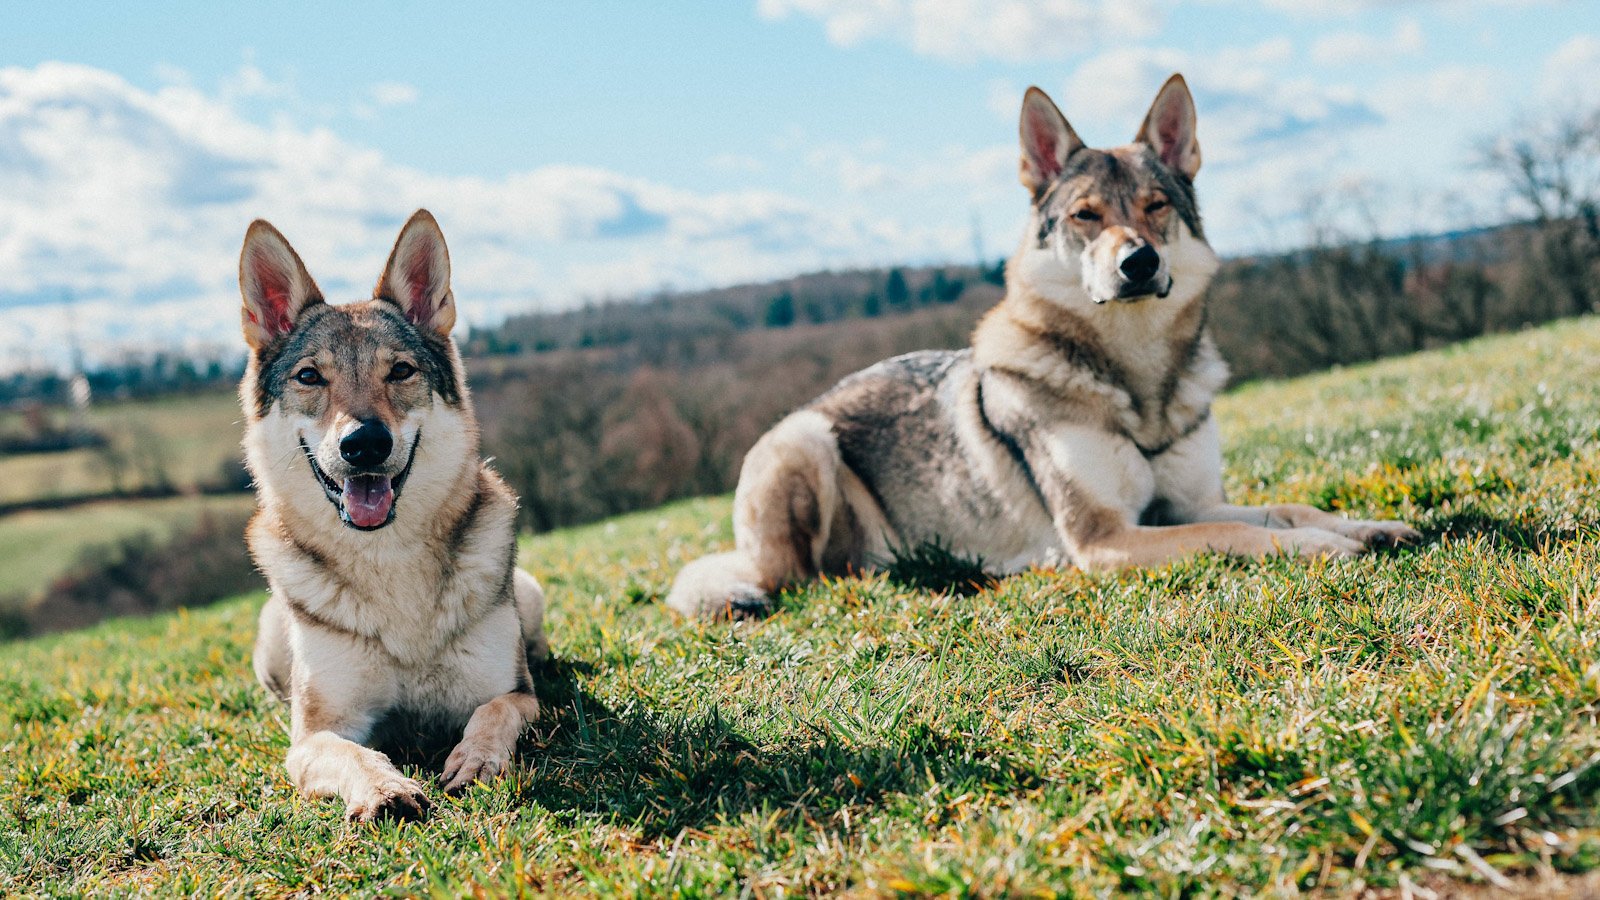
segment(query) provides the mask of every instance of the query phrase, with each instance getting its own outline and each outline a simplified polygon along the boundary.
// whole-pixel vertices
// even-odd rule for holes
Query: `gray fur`
[[[404,350],[419,361],[418,368],[431,393],[439,395],[448,405],[461,406],[463,378],[452,345],[410,322],[392,301],[381,300],[335,307],[319,301],[307,306],[298,319],[294,329],[256,355],[257,363],[246,377],[253,379],[247,394],[255,399],[255,416],[265,416],[274,403],[283,399],[289,380],[297,372],[300,360],[325,351],[332,354],[339,369],[361,378],[371,367],[379,346]]]
[[[460,740],[446,762],[441,784],[450,792],[505,771],[522,727],[539,714],[528,663],[546,657],[542,592],[533,577],[516,568],[516,497],[479,455],[478,430],[459,355],[448,335],[454,312],[443,238],[430,214],[420,210],[402,230],[381,283],[414,290],[406,305],[385,296],[337,307],[326,305],[286,240],[264,221],[251,226],[240,258],[245,337],[254,351],[241,387],[247,463],[255,479],[260,507],[246,537],[270,588],[254,653],[255,674],[273,695],[290,703],[289,776],[306,796],[340,796],[351,818],[422,815],[428,805],[423,785],[401,774],[373,744],[416,727],[460,729]],[[375,471],[388,480],[390,515],[382,524],[352,522],[337,485]],[[379,420],[395,438],[386,459],[362,474],[353,472],[339,445],[353,423]],[[315,369],[316,377],[296,378],[301,369]]]
[[[1415,539],[1417,533],[1401,523],[1352,521],[1304,506],[1244,507],[1228,504],[1222,491],[1220,443],[1209,410],[1228,373],[1206,329],[1204,292],[1218,261],[1204,239],[1191,176],[1200,168],[1191,97],[1176,75],[1160,91],[1136,143],[1104,151],[1085,148],[1045,94],[1030,88],[1023,108],[1021,180],[1032,195],[1030,228],[1007,266],[1007,296],[978,326],[971,350],[912,353],[859,372],[774,426],[747,454],[734,499],[735,551],[695,560],[683,569],[666,601],[687,616],[715,618],[761,609],[770,593],[797,580],[880,565],[893,548],[938,541],[960,555],[980,557],[992,573],[1067,562],[1097,570],[1160,564],[1192,552],[1217,551],[1256,557],[1277,553],[1347,556],[1379,543]],[[1128,254],[1151,248],[1160,260],[1150,275],[1121,271]]]

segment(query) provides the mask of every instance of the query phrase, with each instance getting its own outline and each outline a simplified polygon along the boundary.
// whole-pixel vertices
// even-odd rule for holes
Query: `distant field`
[[[150,485],[161,470],[174,486],[184,488],[215,480],[225,461],[238,457],[243,420],[235,394],[209,393],[198,395],[109,403],[91,408],[87,423],[109,435],[115,452],[122,457],[122,488],[135,489]],[[111,491],[116,485],[106,452],[87,449],[59,453],[0,456],[0,504],[43,498],[68,497]]]
[[[44,588],[51,580],[67,571],[87,546],[110,544],[137,533],[152,533],[164,536],[195,523],[205,510],[234,512],[251,508],[254,498],[244,494],[212,497],[179,497],[154,500],[97,502],[58,510],[27,511],[0,518],[0,597],[11,595],[30,595]]]
[[[967,598],[903,588],[879,576],[844,578],[787,592],[770,620],[733,626],[680,624],[658,602],[681,562],[730,542],[727,499],[699,500],[528,540],[522,560],[549,585],[555,663],[538,676],[546,711],[510,777],[438,803],[424,824],[349,826],[338,803],[299,800],[283,775],[285,713],[253,683],[247,659],[261,597],[0,647],[0,740],[10,770],[0,784],[0,893],[486,896],[535,894],[699,897],[804,895],[1107,896],[1339,895],[1510,884],[1540,894],[1600,865],[1600,321],[1589,320],[1286,383],[1249,386],[1220,403],[1232,496],[1316,502],[1362,515],[1406,517],[1428,534],[1422,546],[1350,561],[1245,563],[1211,556],[1118,576],[1034,570]]]

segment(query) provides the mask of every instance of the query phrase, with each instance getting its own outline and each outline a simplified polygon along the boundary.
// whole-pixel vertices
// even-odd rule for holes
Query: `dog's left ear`
[[[1201,154],[1196,135],[1196,112],[1193,99],[1181,74],[1173,74],[1160,90],[1135,139],[1151,146],[1162,160],[1192,180],[1200,168]]]
[[[402,228],[374,293],[375,298],[395,303],[403,310],[410,321],[420,327],[432,330],[441,336],[448,335],[455,321],[456,311],[450,284],[450,262],[443,234],[433,216],[425,209],[419,209]]]

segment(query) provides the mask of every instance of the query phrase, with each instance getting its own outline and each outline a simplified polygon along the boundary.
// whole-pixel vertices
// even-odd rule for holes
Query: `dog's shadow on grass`
[[[788,747],[758,748],[713,711],[702,716],[674,716],[642,708],[612,709],[583,688],[577,675],[593,672],[586,663],[558,660],[544,665],[534,678],[546,714],[543,723],[524,738],[517,763],[517,803],[580,815],[600,815],[638,828],[648,838],[672,836],[687,828],[702,828],[753,811],[787,810],[820,819],[846,808],[875,803],[890,794],[926,791],[932,778],[958,791],[973,788],[1008,792],[1039,783],[1035,773],[1012,762],[971,748],[923,726],[910,725],[892,741],[860,745],[821,729]]]
[[[1478,509],[1468,508],[1435,519],[1423,531],[1422,546],[1440,543],[1443,539],[1460,540],[1483,536],[1498,545],[1517,552],[1535,552],[1556,543],[1569,542],[1579,537],[1581,531],[1576,525],[1558,526],[1496,516]]]

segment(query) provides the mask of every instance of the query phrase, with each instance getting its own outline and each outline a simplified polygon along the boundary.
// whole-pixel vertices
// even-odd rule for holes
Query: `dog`
[[[857,373],[775,425],[747,453],[736,489],[733,515],[736,550],[691,561],[676,578],[666,603],[693,619],[762,615],[779,588],[804,579],[878,567],[900,548],[936,542],[961,555],[979,558],[993,575],[1069,563],[1093,572],[1156,565],[1206,550],[1236,555],[1354,556],[1373,546],[1416,540],[1419,533],[1401,522],[1350,520],[1306,505],[1236,506],[1224,499],[1219,435],[1210,406],[1229,375],[1207,329],[1205,289],[1219,264],[1203,233],[1193,182],[1201,162],[1193,98],[1180,74],[1162,86],[1132,144],[1104,150],[1087,147],[1044,91],[1030,87],[1022,103],[1020,180],[1031,196],[1030,218],[1019,248],[1006,265],[1006,294],[976,327],[970,349],[901,355]]]
[[[422,817],[431,805],[423,785],[403,775],[379,749],[399,727],[464,729],[439,779],[449,793],[503,772],[524,726],[540,713],[528,666],[549,652],[543,632],[544,598],[539,582],[516,566],[516,497],[479,456],[479,434],[461,360],[450,334],[456,316],[447,246],[433,215],[419,209],[401,230],[371,300],[329,306],[291,245],[267,221],[250,225],[241,252],[242,327],[250,353],[240,392],[246,422],[244,450],[260,501],[246,539],[271,591],[260,617],[253,667],[261,684],[290,707],[289,778],[305,796],[342,798],[350,820]]]

